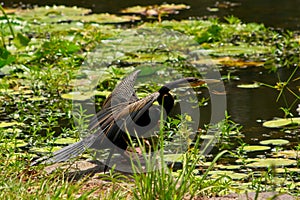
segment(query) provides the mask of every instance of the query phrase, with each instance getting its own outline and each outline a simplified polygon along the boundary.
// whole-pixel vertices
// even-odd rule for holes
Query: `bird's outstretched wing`
[[[135,93],[134,88],[134,84],[138,74],[141,70],[137,70],[132,73],[121,81],[113,91],[108,97],[104,103],[102,110],[98,112],[96,116],[92,118],[89,128],[93,134],[90,135],[75,143],[65,147],[55,152],[50,156],[45,156],[38,159],[32,162],[31,166],[41,163],[52,163],[65,161],[69,159],[73,158],[81,154],[89,148],[91,147],[95,148],[100,149],[104,139],[107,132],[113,125],[115,119],[115,113],[118,113],[120,109],[132,102],[138,99]],[[112,102],[113,97],[114,103],[119,102],[111,107]]]
[[[90,148],[97,150],[103,148],[103,141],[107,141],[108,138],[113,144],[117,142],[118,138],[119,140],[126,128],[125,126],[131,127],[135,126],[137,121],[153,104],[156,100],[160,93],[156,92],[144,98],[130,104],[126,106],[122,105],[121,111],[119,105],[105,109],[106,113],[103,111],[99,122],[103,128],[96,126],[92,129],[94,133],[90,135],[75,143],[65,147],[53,153],[50,157],[48,156],[42,157],[38,159],[31,163],[31,166],[35,165],[40,163],[47,164],[66,161],[72,158],[74,158],[81,154]],[[121,124],[116,123],[121,121]]]
[[[140,70],[137,70],[132,73],[126,77],[119,83],[108,97],[107,97],[102,106],[102,108],[95,116],[94,115],[90,121],[89,129],[93,129],[98,126],[101,125],[101,122],[110,111],[109,108],[114,106],[114,110],[117,110],[117,108],[122,108],[130,103],[138,100],[138,98],[135,92],[134,87],[134,86],[137,76],[140,72]]]
[[[140,72],[140,70],[137,70],[135,71],[123,79],[116,87],[108,97],[107,97],[102,106],[102,109],[116,105],[121,103],[128,102],[132,102],[138,100],[138,98],[135,92],[134,87],[134,86],[137,76]]]

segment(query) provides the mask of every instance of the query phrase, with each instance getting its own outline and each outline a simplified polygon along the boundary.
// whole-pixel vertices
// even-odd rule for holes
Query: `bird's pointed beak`
[[[189,84],[193,87],[204,85],[206,82],[203,80],[199,79],[197,80],[192,82]]]
[[[204,80],[206,84],[209,84],[220,83],[221,81],[217,79],[204,79],[203,82]]]
[[[190,85],[193,87],[202,86],[200,85],[209,84],[213,84],[221,82],[219,81],[221,80],[213,79],[197,79],[197,80],[190,82]]]

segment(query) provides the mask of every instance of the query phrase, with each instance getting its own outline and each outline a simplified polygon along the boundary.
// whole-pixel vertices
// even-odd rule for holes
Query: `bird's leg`
[[[104,173],[106,172],[109,166],[109,164],[113,154],[114,154],[115,148],[111,148],[113,149],[111,150],[108,157],[105,162]]]

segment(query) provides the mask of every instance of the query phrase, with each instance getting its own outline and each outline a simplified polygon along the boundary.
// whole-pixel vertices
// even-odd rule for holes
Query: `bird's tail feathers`
[[[74,158],[86,151],[86,150],[92,146],[99,137],[99,133],[94,133],[79,141],[75,143],[65,147],[59,150],[54,152],[49,158],[49,156],[45,156],[38,159],[32,162],[31,165],[32,166],[39,164],[47,164],[61,162],[66,161],[70,159]]]

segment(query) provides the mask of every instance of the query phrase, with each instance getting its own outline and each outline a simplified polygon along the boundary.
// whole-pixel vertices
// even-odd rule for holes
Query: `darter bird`
[[[49,156],[42,157],[32,162],[31,165],[36,165],[40,163],[46,164],[66,161],[72,158],[76,157],[84,152],[88,149],[97,150],[109,147],[112,148],[107,159],[106,166],[109,161],[115,149],[125,152],[129,143],[128,133],[136,132],[140,138],[146,132],[157,126],[160,119],[161,107],[163,107],[167,116],[169,114],[174,105],[174,97],[168,92],[175,88],[187,86],[196,86],[203,85],[206,81],[193,77],[188,77],[180,79],[167,83],[157,91],[143,98],[139,99],[136,94],[134,88],[135,82],[140,70],[136,70],[120,82],[104,102],[102,108],[92,119],[88,129],[92,133],[81,140],[75,143],[65,147],[55,152]],[[154,105],[153,104],[156,100],[160,106]]]

